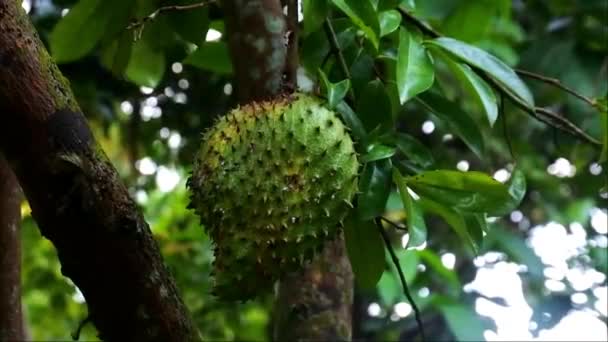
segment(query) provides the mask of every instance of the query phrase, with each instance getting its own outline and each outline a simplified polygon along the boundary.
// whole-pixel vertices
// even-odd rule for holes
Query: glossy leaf
[[[350,260],[357,284],[363,288],[369,289],[374,288],[380,279],[385,269],[385,252],[384,243],[377,229],[372,221],[361,221],[354,219],[349,219],[346,223],[344,230],[347,252]]]
[[[130,60],[126,69],[126,75],[129,80],[141,86],[152,87],[152,88],[157,86],[163,77],[165,69],[165,56],[163,52],[155,49],[145,40],[138,40],[133,46]]]
[[[534,100],[532,95],[527,86],[511,68],[497,58],[481,49],[458,40],[446,37],[442,37],[427,41],[427,43],[440,48],[468,64],[484,71],[494,79],[495,79],[502,89],[513,95],[529,108],[534,108]]]
[[[392,157],[395,153],[396,149],[397,148],[378,143],[372,143],[367,146],[367,150],[365,154],[361,157],[360,162],[365,163],[385,159]]]
[[[319,68],[319,73],[322,84],[325,90],[325,96],[327,99],[330,108],[334,108],[344,99],[350,88],[350,80],[346,79],[335,83],[330,82],[324,72]]]
[[[407,227],[409,235],[409,238],[407,247],[417,247],[426,242],[427,236],[427,228],[425,222],[423,213],[417,202],[412,197],[407,188],[407,184],[405,179],[397,169],[393,169],[393,182],[397,185],[406,213]]]
[[[431,167],[435,162],[433,157],[431,153],[426,146],[410,135],[402,133],[396,134],[396,136],[394,141],[399,151],[401,151],[407,158],[407,160],[413,163],[423,169]]]
[[[440,170],[436,171],[429,171],[413,176],[407,178],[408,186],[422,197],[427,198],[455,209],[467,212],[484,213],[499,215],[504,213],[505,203],[510,201],[510,196],[508,187],[486,174],[474,171],[464,172],[452,170]]]
[[[507,182],[509,194],[511,198],[510,202],[506,204],[505,212],[509,212],[519,206],[525,195],[527,186],[526,181],[525,175],[521,169],[517,168],[512,172],[511,178],[508,183]]]
[[[394,31],[399,28],[401,21],[401,15],[398,11],[394,10],[384,11],[379,13],[378,17],[380,26],[380,37],[386,36]]]
[[[434,68],[425,48],[421,43],[419,39],[402,27],[399,36],[398,57],[396,67],[396,80],[401,104],[403,104],[412,98],[430,88],[434,81]]]
[[[390,193],[391,177],[391,171],[392,165],[390,161],[385,159],[366,164],[360,179],[359,189],[360,193],[358,197],[358,206],[357,210],[359,219],[364,220],[369,220],[381,215],[384,211],[386,202]]]
[[[498,116],[498,105],[496,95],[489,85],[480,77],[467,65],[454,60],[449,56],[439,49],[432,48],[433,55],[440,56],[446,63],[456,78],[468,93],[484,111],[491,126],[493,126]]]
[[[304,19],[303,22],[303,35],[305,36],[311,33],[321,29],[323,23],[329,12],[329,8],[327,0],[303,0],[302,2]]]
[[[222,74],[231,74],[233,71],[227,46],[225,42],[206,42],[187,57],[184,61],[184,63],[189,64],[201,69]]]
[[[483,158],[484,148],[484,143],[481,131],[477,125],[470,116],[461,110],[458,105],[432,92],[426,92],[418,97],[422,104],[430,111],[446,123],[451,130],[462,139],[465,143],[479,158]]]
[[[476,214],[464,213],[463,218],[467,228],[469,234],[477,246],[482,246],[484,239],[484,235],[487,229],[487,223],[486,225],[485,215],[481,214]]]
[[[448,224],[466,245],[470,247],[474,254],[478,254],[479,246],[475,240],[468,231],[466,223],[462,214],[442,204],[423,197],[419,199],[419,203],[425,212],[429,212],[439,216]]]
[[[353,23],[359,27],[374,46],[374,47],[378,48],[379,43],[380,27],[376,12],[370,0],[332,0],[332,2],[350,18]]]
[[[365,85],[364,91],[358,93],[357,112],[363,123],[368,131],[375,129],[380,125],[382,130],[387,130],[392,128],[393,124],[392,109],[390,99],[387,93],[386,88],[380,80],[373,80]]]

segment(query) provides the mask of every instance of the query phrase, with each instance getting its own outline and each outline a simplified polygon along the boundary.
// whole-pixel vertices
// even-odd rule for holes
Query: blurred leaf
[[[600,154],[599,163],[604,163],[608,161],[608,94],[605,98],[597,100],[598,106],[600,113],[599,112],[602,128],[602,142],[603,146]]]
[[[498,108],[496,96],[490,86],[467,65],[453,60],[439,49],[432,48],[433,55],[437,55],[443,59],[457,79],[464,88],[484,111],[491,126],[493,126],[498,116]]]
[[[479,0],[475,1],[470,1],[458,2],[458,7],[449,14],[442,26],[442,30],[445,34],[458,39],[469,42],[475,42],[483,38],[489,33],[491,26],[495,21],[495,5],[501,1],[495,0]],[[471,23],[475,23],[473,26]]]
[[[133,4],[133,0],[126,0],[122,1],[114,0],[81,0],[72,7],[66,16],[61,19],[54,28],[50,35],[49,39],[51,52],[55,62],[60,63],[72,62],[89,54],[102,38],[107,34],[107,30],[115,31],[114,27],[118,26],[125,27],[128,20],[128,16],[131,10]]]
[[[360,160],[362,163],[366,163],[383,159],[391,158],[395,153],[396,149],[397,148],[377,143],[368,144],[366,153],[362,156]]]
[[[197,45],[204,41],[209,25],[208,8],[206,6],[183,11],[170,11],[167,16],[173,29],[180,37],[189,42]],[[170,3],[177,5],[189,5],[199,3],[201,0],[174,0]]]
[[[506,202],[501,212],[507,213],[517,208],[523,199],[526,193],[527,188],[525,175],[521,169],[517,168],[512,172],[511,178],[507,184],[510,197],[509,201]]]
[[[543,279],[544,277],[543,272],[544,266],[539,256],[535,254],[531,247],[528,246],[523,238],[499,226],[495,226],[489,233],[492,237],[502,248],[506,253],[512,257],[514,261],[527,267],[528,272],[539,279]]]
[[[427,227],[426,227],[423,213],[417,202],[412,198],[407,188],[407,184],[405,178],[401,175],[397,169],[393,169],[393,181],[397,186],[405,209],[407,222],[407,227],[409,235],[409,238],[407,247],[417,247],[426,242],[427,236]]]
[[[329,12],[327,0],[304,0],[302,1],[304,21],[303,22],[303,34],[304,36],[308,35],[313,32],[320,29],[323,23]]]
[[[393,272],[389,271],[385,271],[377,284],[377,288],[378,294],[382,302],[386,306],[390,306],[394,304],[400,296],[401,292],[401,286],[395,276]]]
[[[163,52],[155,49],[150,46],[147,41],[142,39],[134,43],[128,65],[126,69],[126,75],[129,80],[141,86],[152,87],[152,88],[156,87],[163,77],[165,69],[165,56]]]
[[[423,197],[418,200],[425,212],[429,212],[439,216],[452,228],[465,244],[469,246],[476,256],[479,252],[479,246],[476,241],[469,233],[466,223],[462,214],[446,206]]]
[[[387,199],[390,193],[391,175],[390,176],[392,165],[389,159],[385,159],[367,163],[364,168],[361,176],[359,185],[360,193],[358,197],[358,206],[357,210],[359,219],[364,220],[369,220],[381,215],[384,211]]]
[[[462,139],[465,143],[479,158],[483,158],[484,150],[484,145],[483,138],[478,127],[475,122],[454,103],[432,92],[427,92],[418,96],[418,98],[424,106],[447,124],[450,129]]]
[[[431,167],[435,162],[433,157],[430,151],[420,142],[410,135],[402,133],[398,133],[395,138],[395,142],[398,149],[407,157],[409,161],[424,169]]]
[[[351,131],[356,140],[360,142],[364,140],[367,134],[363,125],[359,118],[345,101],[341,101],[336,107],[336,109],[341,115],[342,120],[344,121],[346,125]]]
[[[481,214],[476,214],[465,213],[463,216],[468,232],[471,237],[475,242],[478,247],[482,246],[484,239],[484,234],[487,230],[487,224],[485,219],[485,215]]]
[[[461,287],[459,279],[456,273],[446,268],[437,254],[430,250],[426,249],[421,251],[417,251],[418,256],[420,257],[421,261],[426,263],[440,276],[447,281],[451,288],[456,290],[461,291]]]
[[[425,49],[417,37],[413,35],[405,29],[401,28],[399,36],[398,58],[396,68],[396,79],[399,92],[400,103],[403,104],[412,98],[430,88],[434,81],[434,69]]]
[[[380,37],[386,36],[394,31],[399,28],[401,21],[401,15],[398,11],[394,10],[389,10],[380,12],[378,17],[380,26]]]
[[[446,298],[439,299],[441,300],[436,300],[434,304],[438,307],[453,333],[458,341],[483,341],[485,340],[483,332],[487,329],[481,321],[478,314],[474,310],[469,307]]]
[[[322,83],[323,87],[325,90],[325,97],[327,98],[328,102],[330,108],[334,108],[344,99],[350,88],[350,80],[346,79],[335,83],[330,82],[324,72],[320,69],[318,70]]]
[[[332,2],[350,18],[354,24],[358,26],[372,43],[378,49],[379,42],[378,38],[380,33],[380,27],[376,13],[370,1],[371,0],[332,0]]]
[[[128,65],[131,55],[133,44],[133,36],[131,32],[125,30],[118,41],[116,41],[103,51],[101,58],[103,65],[112,72],[115,77],[121,78],[123,75]]]
[[[388,130],[392,128],[393,124],[392,110],[389,96],[383,83],[379,80],[374,80],[366,84],[363,92],[358,93],[357,112],[368,131],[370,131],[380,126],[382,130]]]
[[[352,218],[347,221],[345,228],[345,241],[347,250],[355,276],[358,285],[365,289],[374,288],[380,279],[384,271],[385,265],[385,250],[383,241],[372,220],[362,221]]]
[[[534,100],[531,93],[525,84],[510,67],[495,57],[476,47],[454,39],[445,37],[441,37],[426,42],[440,48],[470,65],[478,68],[488,73],[492,78],[496,80],[503,90],[511,94],[517,98],[530,109],[534,109]]]
[[[505,203],[510,201],[509,187],[497,181],[490,176],[480,172],[472,171],[464,172],[452,170],[438,170],[436,171],[427,171],[417,175],[411,176],[406,178],[409,187],[422,197],[427,198],[455,209],[467,212],[482,213],[497,215],[505,214]]]
[[[196,50],[185,58],[184,63],[189,64],[201,69],[222,74],[230,74],[233,72],[232,65],[228,49],[225,42],[217,41],[212,42],[205,42]]]

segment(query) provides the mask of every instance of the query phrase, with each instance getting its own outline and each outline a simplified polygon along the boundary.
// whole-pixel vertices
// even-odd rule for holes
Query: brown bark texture
[[[23,316],[21,306],[21,280],[20,276],[21,258],[20,224],[21,218],[20,205],[21,199],[20,190],[17,180],[0,152],[0,341],[19,341],[24,340],[24,333]]]
[[[275,309],[275,341],[343,341],[350,340],[352,326],[353,274],[341,234],[335,241],[328,242],[323,251],[307,267],[286,277],[281,281]],[[294,86],[297,63],[297,49],[288,49],[289,44],[297,44],[297,29],[289,29],[279,0],[227,0],[223,2],[230,50],[236,76],[239,100],[243,103],[273,97]]]
[[[56,247],[64,276],[70,277],[82,292],[87,302],[90,320],[94,323],[101,339],[111,341],[189,341],[197,339],[198,335],[172,278],[164,265],[157,245],[139,209],[129,196],[116,171],[96,142],[67,82],[47,53],[19,2],[14,0],[0,0],[0,112],[2,116],[0,127],[0,150],[4,153],[20,183],[42,235],[50,240]]]

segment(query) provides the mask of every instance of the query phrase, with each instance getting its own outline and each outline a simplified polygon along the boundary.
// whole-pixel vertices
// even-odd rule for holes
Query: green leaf
[[[425,212],[429,212],[439,216],[452,228],[465,244],[470,247],[474,254],[478,254],[479,246],[469,233],[466,223],[462,214],[450,208],[432,200],[423,197],[418,200]]]
[[[397,169],[393,169],[393,181],[397,186],[405,209],[406,215],[408,233],[409,233],[408,247],[416,247],[422,245],[427,240],[427,229],[422,211],[418,204],[411,196],[407,188],[406,180]]]
[[[370,0],[332,0],[332,2],[350,18],[353,23],[359,27],[377,50],[379,44],[380,26],[376,12]]]
[[[467,228],[469,234],[477,246],[482,246],[484,238],[484,233],[487,229],[487,224],[485,219],[485,215],[481,214],[476,214],[464,213],[463,218]]]
[[[362,123],[359,118],[356,114],[345,101],[341,101],[335,108],[340,114],[342,119],[353,135],[356,139],[356,140],[360,142],[364,141],[367,135],[366,131]]]
[[[112,71],[113,75],[119,78],[122,77],[128,65],[131,55],[133,44],[133,37],[131,32],[125,30],[119,40],[114,42],[107,48],[103,52],[101,56],[101,61],[105,68]]]
[[[527,266],[529,273],[538,279],[544,279],[543,271],[545,267],[539,257],[525,242],[523,238],[499,226],[495,226],[489,233],[492,239],[498,243],[505,252],[516,262]]]
[[[396,149],[397,148],[378,143],[372,143],[367,146],[367,152],[362,156],[360,160],[362,163],[366,163],[379,160],[386,159],[392,157],[395,153]]]
[[[384,271],[385,265],[385,252],[384,243],[373,221],[361,221],[351,218],[346,223],[344,230],[346,247],[355,277],[358,285],[366,289],[374,288],[380,279]]]
[[[525,175],[520,169],[516,168],[512,173],[511,177],[508,183],[508,191],[510,196],[510,200],[505,205],[503,212],[507,213],[517,208],[523,199],[526,193],[526,188],[527,188]]]
[[[598,104],[596,107],[599,109],[600,113],[599,112],[601,122],[602,130],[602,142],[603,146],[600,155],[599,163],[602,164],[608,161],[608,95],[603,99],[596,100]]]
[[[399,151],[400,151],[407,157],[409,161],[423,169],[426,169],[432,166],[435,162],[433,157],[430,151],[420,142],[416,139],[410,135],[402,133],[398,133],[395,137],[394,141]]]
[[[61,19],[54,28],[50,35],[49,41],[51,53],[56,63],[65,63],[74,61],[83,57],[90,53],[104,36],[109,29],[115,32],[114,25],[122,25],[128,18],[123,15],[130,13],[133,2],[128,0],[122,1],[81,0],[72,7],[66,16]],[[116,12],[125,20],[116,20]]]
[[[429,171],[413,176],[405,178],[409,187],[422,197],[427,198],[455,209],[466,212],[484,213],[500,215],[505,213],[505,203],[509,201],[511,197],[507,186],[497,181],[489,175],[479,172],[474,171],[464,172],[452,170],[440,170],[436,171]]]
[[[320,29],[323,23],[329,12],[327,0],[303,0],[302,4],[303,8],[303,14],[304,18],[303,23],[303,30],[302,34],[305,36]]]
[[[446,123],[451,130],[462,139],[465,143],[479,158],[483,158],[484,146],[483,138],[480,132],[481,131],[472,118],[461,110],[458,105],[432,92],[427,92],[418,96],[418,98],[425,107]]]
[[[167,15],[172,28],[181,38],[189,42],[197,45],[203,42],[209,27],[208,7],[206,6],[183,11],[170,11]],[[201,0],[173,0],[171,3],[175,5],[188,5],[197,3]]]
[[[371,131],[381,125],[381,130],[387,130],[393,127],[392,107],[389,96],[383,83],[379,80],[374,80],[366,84],[363,92],[358,92],[357,111],[358,114],[368,131]]]
[[[459,279],[456,273],[446,268],[441,261],[441,259],[435,253],[428,249],[425,249],[421,251],[417,251],[418,256],[420,257],[421,261],[425,262],[440,276],[445,279],[450,286],[454,289],[461,291],[461,287]]]
[[[433,55],[436,55],[444,60],[456,78],[464,88],[484,111],[491,126],[493,126],[498,116],[498,108],[496,96],[491,87],[467,65],[453,60],[453,59],[442,51],[436,48],[431,49]]]
[[[165,69],[165,56],[163,52],[153,48],[149,44],[146,40],[140,40],[133,44],[133,47],[130,60],[126,69],[126,75],[129,80],[141,86],[156,87],[163,77]]]
[[[330,82],[324,72],[320,68],[318,71],[325,91],[325,95],[327,99],[330,108],[334,108],[344,99],[350,88],[350,80],[346,79],[335,83]]]
[[[228,49],[225,42],[217,41],[212,42],[205,42],[196,50],[185,58],[184,63],[194,66],[201,69],[222,74],[230,74],[233,72],[232,65]]]
[[[390,159],[384,159],[366,164],[360,179],[359,189],[361,193],[358,197],[358,206],[357,210],[359,219],[364,220],[370,220],[380,215],[384,212],[386,202],[390,193],[391,176],[390,174],[392,166]]]
[[[401,104],[403,104],[412,98],[430,88],[434,81],[434,70],[433,65],[427,54],[427,51],[417,38],[402,27],[399,37],[398,57],[396,67],[396,80]]]
[[[444,37],[440,37],[426,42],[430,45],[436,46],[467,63],[484,71],[496,81],[501,88],[517,98],[530,109],[534,109],[534,98],[526,85],[509,66],[497,58],[481,49],[455,39]]]
[[[398,29],[401,22],[401,15],[398,11],[394,10],[390,10],[386,11],[380,12],[378,17],[380,26],[380,37],[385,36],[393,32]]]
[[[485,339],[483,333],[486,329],[476,312],[469,307],[446,298],[440,301],[435,302],[448,324],[448,325],[458,341],[484,341]]]

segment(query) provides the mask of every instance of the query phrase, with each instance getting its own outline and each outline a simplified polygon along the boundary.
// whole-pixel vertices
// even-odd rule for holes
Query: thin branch
[[[351,79],[349,68],[343,55],[338,41],[337,36],[329,18],[326,18],[324,24],[324,28],[326,35],[331,47],[331,53],[335,55],[337,59],[343,74],[346,79]],[[354,102],[355,94],[351,86],[349,89],[349,96]]]
[[[82,329],[83,329],[85,325],[92,322],[91,316],[89,315],[87,315],[78,325],[76,329],[72,334],[71,336],[73,340],[74,341],[78,341],[80,337]]]
[[[159,15],[165,12],[178,11],[183,11],[195,9],[203,7],[216,2],[218,0],[207,0],[202,2],[186,5],[170,5],[161,7],[157,9],[153,12],[147,16],[139,20],[133,22],[127,26],[127,30],[137,29],[142,28],[147,22],[155,19]]]
[[[433,38],[437,38],[442,36],[440,33],[427,24],[417,18],[406,10],[401,7],[398,7],[397,9],[403,17],[420,29],[424,34]]]
[[[405,296],[410,303],[414,312],[416,321],[421,335],[422,341],[426,341],[424,327],[421,320],[421,316],[420,312],[411,295],[397,256],[393,248],[389,238],[381,223],[381,218],[376,218],[375,222],[383,239],[386,246],[389,251],[392,260],[398,272]]]
[[[503,130],[504,137],[508,147],[512,160],[515,161],[514,151],[512,145],[508,130],[506,117],[506,113],[504,109],[504,105],[505,101],[504,96],[501,92],[500,97],[500,109],[499,107],[500,114],[502,118]]]
[[[554,86],[570,94],[587,103],[592,106],[595,106],[595,101],[588,97],[579,93],[563,84],[559,79],[554,78],[545,76],[528,71],[520,69],[514,69],[519,75],[523,76],[543,82]]]
[[[380,218],[383,222],[384,221],[398,230],[402,230],[406,231],[409,230],[405,227],[383,216],[380,216]]]

